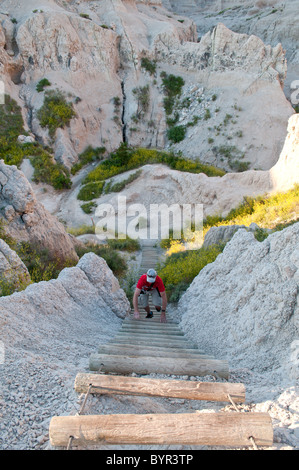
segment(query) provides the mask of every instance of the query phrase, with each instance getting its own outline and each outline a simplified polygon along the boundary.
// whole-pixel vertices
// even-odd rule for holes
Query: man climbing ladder
[[[161,316],[160,320],[162,323],[166,323],[166,314],[167,298],[164,285],[162,279],[159,277],[154,269],[149,269],[146,274],[142,275],[137,283],[133,299],[134,313],[134,319],[140,319],[140,314],[138,306],[139,305],[144,308],[147,313],[146,318],[153,318],[153,313],[150,309],[149,304],[149,294],[151,291],[152,297],[152,301],[157,311],[160,312],[161,310]]]

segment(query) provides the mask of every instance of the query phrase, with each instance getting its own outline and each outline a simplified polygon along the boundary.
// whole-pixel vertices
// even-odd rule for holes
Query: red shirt
[[[153,284],[153,286],[151,283],[147,282],[147,275],[145,274],[141,276],[138,282],[136,287],[141,290],[149,291],[154,289],[157,288],[159,292],[164,292],[165,290],[165,288],[162,279],[158,276],[157,276],[155,281]]]

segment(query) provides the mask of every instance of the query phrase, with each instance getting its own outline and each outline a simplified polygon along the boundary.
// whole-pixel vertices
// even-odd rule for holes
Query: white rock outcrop
[[[72,2],[64,3],[45,0],[41,9],[33,8],[34,2],[26,2],[19,8],[17,1],[3,1],[3,8],[9,13],[0,15],[0,46],[1,70],[7,89],[22,107],[27,126],[36,137],[54,148],[55,158],[70,168],[77,162],[79,154],[89,145],[114,150],[125,139],[130,145],[163,148],[171,143],[167,137],[167,126],[163,103],[164,95],[160,73],[164,71],[184,77],[185,83],[182,99],[191,99],[191,106],[181,110],[179,124],[188,127],[185,140],[173,146],[191,158],[197,158],[232,171],[232,162],[222,158],[221,147],[228,146],[233,150],[231,160],[245,159],[250,168],[269,169],[276,163],[283,143],[287,121],[293,111],[282,90],[287,69],[284,50],[278,42],[270,47],[255,35],[237,34],[221,23],[207,33],[197,42],[196,24],[190,18],[174,16],[161,6],[161,2],[135,1]],[[48,89],[60,89],[73,104],[76,114],[69,126],[59,130],[52,146],[46,128],[42,128],[36,114],[43,103],[44,93],[37,93],[36,84],[46,77],[52,85]],[[138,104],[134,90],[149,85],[149,104],[142,117],[136,120]],[[144,57],[156,62],[156,72],[153,76],[141,66]],[[15,16],[16,21],[11,29],[6,24]],[[224,125],[227,114],[232,116],[229,125]],[[207,109],[212,114],[210,119],[203,118]],[[13,47],[13,55],[6,52]],[[194,118],[201,119],[194,125]],[[216,94],[217,101],[210,99]],[[115,97],[119,104],[115,106]]]
[[[64,269],[57,279],[30,285],[23,291],[0,299],[0,403],[1,409],[0,432],[0,449],[37,449],[48,440],[49,419],[56,414],[74,414],[74,410],[78,410],[78,396],[72,387],[77,373],[87,369],[89,355],[97,350],[98,345],[108,343],[120,328],[122,319],[130,309],[129,302],[105,261],[92,253],[83,256],[76,267]]]
[[[31,280],[30,275],[27,268],[15,251],[12,250],[4,240],[0,239],[0,293],[2,293],[5,286],[9,285],[16,290],[21,286],[23,287],[30,284]]]
[[[50,258],[72,261],[78,261],[78,257],[74,248],[74,244],[70,235],[66,232],[64,227],[55,216],[51,215],[37,199],[31,186],[24,174],[15,166],[6,165],[2,159],[0,162],[0,195],[1,207],[0,214],[5,232],[16,240],[29,242],[35,246],[48,250]]]
[[[299,184],[299,114],[294,114],[289,120],[287,137],[277,164],[268,171],[260,171],[252,170],[241,173],[228,173],[221,177],[209,177],[203,173],[197,174],[173,170],[163,165],[145,165],[140,176],[122,190],[121,196],[126,198],[127,207],[119,204],[119,193],[114,193],[103,195],[95,201],[97,205],[109,204],[114,208],[114,213],[126,216],[125,211],[130,205],[141,204],[145,207],[148,220],[150,220],[151,204],[165,204],[169,207],[173,204],[177,204],[182,208],[183,204],[202,204],[204,218],[208,215],[219,215],[226,216],[229,211],[243,202],[244,197],[252,197],[286,191],[293,188],[295,184]],[[58,213],[71,226],[73,222],[72,214],[80,209],[79,202],[70,197],[64,199],[64,205]],[[84,213],[80,219],[78,214],[78,222],[89,224],[91,219]],[[129,172],[118,176],[118,181],[128,178]],[[163,219],[163,223],[167,224],[169,220]],[[94,216],[94,222],[97,223],[98,218]]]
[[[298,290],[299,278],[299,222],[279,232],[275,232],[262,242],[258,242],[250,232],[240,229],[213,263],[207,265],[194,280],[179,302],[178,311],[182,312],[181,325],[187,335],[199,344],[204,351],[211,352],[219,358],[226,358],[232,367],[242,367],[261,372],[271,370],[294,381],[299,379],[298,358],[299,311],[299,294]]]
[[[120,324],[120,320],[130,311],[130,304],[124,292],[105,261],[93,253],[88,253],[81,258],[76,267],[64,268],[56,279],[29,285],[25,290],[15,293],[10,296],[0,298],[0,321],[3,326],[1,330],[1,339],[8,349],[27,347],[35,350],[35,346],[42,356],[57,345],[62,346],[66,328],[71,330],[74,340],[79,343],[94,330],[94,348],[97,344],[97,335],[102,333],[109,339],[110,333],[116,331]],[[19,326],[18,330],[13,336],[11,332],[12,325]]]

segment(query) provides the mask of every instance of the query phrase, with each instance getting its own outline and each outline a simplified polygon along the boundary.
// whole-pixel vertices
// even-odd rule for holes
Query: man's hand
[[[139,320],[140,319],[140,315],[139,311],[135,311],[134,314],[134,319]]]
[[[165,312],[162,312],[161,315],[160,322],[162,323],[166,323],[167,322],[166,317],[166,316]]]

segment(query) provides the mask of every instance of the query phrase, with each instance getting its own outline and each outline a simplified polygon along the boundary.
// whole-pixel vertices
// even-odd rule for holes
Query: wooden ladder
[[[203,376],[212,374],[228,379],[228,367],[226,361],[217,360],[206,355],[187,339],[171,317],[166,325],[159,323],[160,314],[155,314],[152,319],[143,320],[125,319],[121,329],[115,338],[106,345],[100,345],[98,353],[90,355],[90,368],[94,373],[79,373],[75,380],[75,389],[78,393],[93,394],[135,395],[153,397],[180,398],[194,400],[229,402],[236,408],[236,403],[245,403],[245,388],[243,384],[224,382],[202,382],[186,380],[165,380],[121,375],[135,373],[142,375],[154,372],[166,374]],[[134,414],[84,415],[52,417],[49,428],[50,442],[55,447],[68,447],[70,442],[74,445],[125,444],[144,445],[191,445],[222,446],[230,448],[256,446],[267,447],[273,444],[273,432],[271,419],[268,413],[247,413],[234,411],[212,413]]]
[[[173,317],[167,313],[167,324],[160,323],[160,313],[155,312],[152,319],[133,320],[133,312],[124,320],[118,334],[107,344],[99,346],[98,352],[90,355],[89,368],[93,373],[79,373],[75,380],[75,390],[79,393],[85,393],[85,402],[89,394],[142,395],[152,397],[183,398],[182,399],[231,402],[236,410],[236,403],[245,403],[245,388],[243,384],[224,382],[202,382],[186,380],[166,380],[127,376],[133,373],[140,375],[145,375],[153,373],[170,375],[197,376],[211,375],[225,379],[229,379],[229,369],[227,361],[216,359],[206,354],[191,341],[187,339]],[[265,448],[273,444],[273,432],[271,419],[268,413],[249,413],[232,411],[234,412],[155,414],[120,414],[96,415],[56,416],[51,419],[49,430],[51,444],[55,447],[67,447],[70,442],[74,445],[124,444],[147,445],[195,445],[237,447],[260,446]],[[145,260],[140,273],[146,272],[149,260]],[[145,256],[154,258],[151,246]],[[154,306],[150,304],[151,310],[155,311]]]
[[[79,446],[107,444],[119,445],[123,444],[146,445],[189,445],[222,446],[232,448],[256,446],[267,447],[273,444],[273,432],[271,419],[268,413],[246,413],[232,411],[232,412],[201,413],[197,412],[190,413],[160,414],[119,414],[97,415],[57,416],[51,419],[49,429],[50,443],[55,447],[62,447]],[[75,381],[75,390],[79,393],[86,393],[84,403],[90,393],[97,394],[132,395],[154,397],[181,398],[192,400],[204,400],[230,402],[235,404],[245,402],[245,389],[243,384],[233,383],[215,383],[180,380],[166,380],[86,373],[79,373]]]

